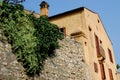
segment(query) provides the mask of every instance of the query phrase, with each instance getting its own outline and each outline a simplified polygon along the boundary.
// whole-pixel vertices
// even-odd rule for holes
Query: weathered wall
[[[27,77],[24,72],[24,68],[19,64],[21,63],[18,63],[14,54],[12,53],[11,46],[12,45],[8,44],[6,37],[4,37],[1,31],[1,28],[0,31],[0,80],[23,80],[27,79]]]
[[[45,62],[44,69],[41,74],[40,77],[36,77],[36,80],[90,80],[89,70],[87,65],[83,62],[83,52],[81,44],[76,42],[75,41],[68,38],[66,38],[60,41],[59,40],[60,48],[56,50],[55,51],[55,57],[51,58],[48,58]],[[11,45],[7,43],[7,41],[6,37],[4,37],[0,28],[0,80],[32,80],[26,76],[24,70],[24,69],[21,64],[17,62],[15,55],[13,54],[11,49]]]
[[[59,41],[60,48],[55,51],[55,55],[57,55],[53,58],[48,58],[50,59],[46,60],[45,64],[44,69],[42,72],[40,79],[43,80],[91,80],[90,77],[89,71],[90,72],[88,67],[83,61],[83,50],[81,44],[76,42],[75,41],[68,38],[66,38],[61,41]]]

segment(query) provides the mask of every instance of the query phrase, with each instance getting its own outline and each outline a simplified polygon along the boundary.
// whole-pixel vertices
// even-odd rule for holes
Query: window
[[[59,29],[61,30],[60,31],[65,35],[66,35],[66,28],[64,27]]]
[[[113,77],[112,70],[110,69],[108,69],[109,73],[110,80],[114,80]]]
[[[113,63],[113,61],[112,54],[110,49],[108,49],[109,58],[112,63]]]
[[[91,31],[93,30],[89,27],[88,26],[90,32]]]
[[[87,42],[84,42],[85,46],[87,46]]]
[[[94,69],[97,74],[98,72],[98,67],[97,63],[94,62]]]
[[[102,80],[105,80],[106,78],[104,67],[104,64],[102,63],[100,63],[100,67]]]
[[[97,19],[98,23],[100,22],[99,19]]]
[[[96,46],[97,56],[101,55],[100,54],[99,42],[98,36],[96,34],[95,36],[95,40]]]
[[[100,44],[102,44],[102,41],[100,39]]]

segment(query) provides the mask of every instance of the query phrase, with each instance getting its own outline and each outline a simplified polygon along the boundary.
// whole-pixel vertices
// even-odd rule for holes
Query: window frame
[[[62,27],[61,29],[60,27],[60,31],[66,36],[66,27]]]

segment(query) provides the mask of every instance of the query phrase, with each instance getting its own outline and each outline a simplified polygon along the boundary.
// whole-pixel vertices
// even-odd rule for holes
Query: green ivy
[[[55,25],[49,22],[48,17],[46,16],[41,16],[40,18],[36,18],[31,14],[32,15],[28,15],[24,13],[24,9],[22,5],[18,4],[14,5],[8,4],[2,4],[0,7],[0,29],[1,27],[5,35],[8,39],[8,42],[12,45],[13,53],[15,53],[17,56],[18,61],[22,63],[28,74],[36,74],[40,73],[43,68],[44,62],[46,59],[52,55],[54,50],[59,47],[57,40],[63,38],[63,36],[56,24]]]

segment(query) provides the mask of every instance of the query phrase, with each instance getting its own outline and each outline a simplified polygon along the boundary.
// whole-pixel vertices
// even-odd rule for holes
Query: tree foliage
[[[26,0],[3,0],[3,3],[10,4],[8,3],[13,4],[18,4],[24,2]]]
[[[117,64],[117,69],[120,69],[120,65]]]
[[[1,27],[5,35],[8,39],[8,41],[12,46],[13,52],[17,55],[18,61],[20,61],[23,65],[25,68],[27,73],[30,74],[35,74],[40,73],[41,69],[42,70],[45,59],[46,59],[53,54],[53,50],[57,48],[58,48],[58,44],[57,40],[63,38],[63,36],[59,29],[56,25],[52,24],[49,22],[47,17],[46,16],[42,16],[39,18],[35,18],[32,14],[30,15],[25,14],[23,9],[24,9],[22,5],[18,4],[14,5],[4,3],[1,7],[0,10],[0,29]]]

